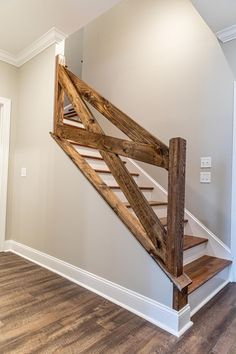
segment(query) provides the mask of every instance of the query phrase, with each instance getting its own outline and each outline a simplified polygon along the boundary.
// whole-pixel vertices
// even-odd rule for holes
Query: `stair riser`
[[[78,127],[84,129],[84,128],[83,124],[75,122],[76,121],[72,121],[65,119],[63,121],[64,125],[65,124]]]
[[[98,160],[90,159],[91,158],[87,159],[86,160],[93,169],[103,169],[108,170],[108,166],[106,164],[103,160]]]
[[[156,206],[152,207],[152,208],[158,217],[163,218],[161,217],[166,217],[167,215],[167,206]]]
[[[225,286],[226,286],[229,281],[230,277],[230,266],[229,266],[220,272],[207,282],[188,296],[188,300],[190,305],[191,311],[191,316],[193,315],[213,297]]]
[[[103,180],[105,183],[111,186],[116,186],[118,185],[114,177],[110,174],[99,173],[99,175]],[[138,181],[138,178],[139,177],[135,176],[133,177],[137,184]],[[106,169],[107,171],[107,168]]]
[[[127,202],[127,200],[124,195],[121,191],[113,190],[119,199],[123,202]],[[147,200],[150,201],[152,200],[152,193],[149,191],[142,191],[142,192]]]
[[[154,206],[156,207],[152,207],[152,208],[158,217],[163,218],[161,217],[166,217],[167,213],[167,206]],[[133,209],[131,208],[128,209],[133,213]]]
[[[188,264],[201,257],[206,253],[207,244],[205,243],[193,247],[185,251],[184,252],[184,265]]]
[[[90,156],[94,156],[101,157],[100,152],[99,154],[98,150],[89,148],[87,147],[79,146],[75,146],[76,150],[80,153],[85,154]]]

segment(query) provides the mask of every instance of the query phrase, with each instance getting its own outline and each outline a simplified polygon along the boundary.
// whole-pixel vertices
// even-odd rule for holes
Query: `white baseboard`
[[[33,262],[58,274],[87,289],[107,299],[116,304],[141,317],[170,333],[178,337],[180,336],[192,326],[192,322],[190,320],[190,307],[188,305],[178,312],[168,307],[142,295],[121,286],[96,275],[74,266],[61,260],[22,244],[12,240],[7,240],[5,244],[4,250],[13,252]]]

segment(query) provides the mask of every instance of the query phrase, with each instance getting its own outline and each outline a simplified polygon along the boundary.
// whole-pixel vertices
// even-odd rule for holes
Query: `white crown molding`
[[[0,61],[2,61],[12,65],[17,66],[17,62],[15,56],[8,52],[0,49]]]
[[[54,44],[58,44],[66,39],[66,35],[59,30],[55,28],[52,28],[46,33],[27,47],[17,55],[17,66],[21,66],[22,65],[44,50],[50,46]]]
[[[14,55],[8,52],[1,50],[0,51],[0,60],[8,63],[17,67],[21,66],[34,57],[50,46],[54,44],[59,44],[64,41],[67,36],[64,33],[57,29],[53,27],[47,32],[35,41],[30,45],[16,55]]]
[[[232,25],[232,26],[226,28],[222,30],[217,32],[216,35],[221,42],[224,43],[225,43],[232,40],[236,39],[236,25]]]

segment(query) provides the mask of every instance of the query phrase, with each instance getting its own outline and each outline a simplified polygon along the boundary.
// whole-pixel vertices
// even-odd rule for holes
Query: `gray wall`
[[[228,245],[230,245],[230,215],[232,140],[233,84],[233,77],[217,40],[188,0],[125,0],[84,28],[84,52],[83,79],[159,138],[166,143],[173,137],[180,136],[187,139],[187,161],[186,206],[201,221]],[[208,185],[200,184],[200,156],[211,156],[213,165],[212,170],[212,183]],[[146,170],[165,187],[167,182],[167,174],[154,167],[145,166]],[[108,131],[112,131],[111,126],[105,125]]]
[[[82,73],[82,69],[83,51],[83,29],[81,29],[68,37],[67,37],[65,41],[65,51],[66,63],[72,72],[76,74],[77,76],[81,77]]]

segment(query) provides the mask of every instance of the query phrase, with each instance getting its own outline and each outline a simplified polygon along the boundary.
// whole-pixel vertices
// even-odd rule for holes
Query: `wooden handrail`
[[[68,139],[76,143],[108,152],[114,153],[122,156],[131,158],[140,161],[155,165],[164,168],[168,168],[166,159],[163,158],[163,154],[159,154],[158,148],[151,145],[130,141],[96,133],[93,133],[81,128],[70,125],[65,124],[58,127],[58,135],[64,139]]]
[[[55,103],[54,132],[52,136],[59,145],[78,167],[86,177],[103,197],[146,250],[160,266],[174,284],[173,307],[178,310],[187,303],[187,288],[191,281],[183,272],[183,246],[184,212],[185,171],[186,151],[186,140],[179,138],[171,139],[169,147],[156,138],[94,90],[67,69],[63,58],[57,57],[56,70]],[[167,229],[163,226],[150,204],[146,199],[132,176],[119,156],[124,156],[158,166],[168,171],[168,192]],[[137,217],[136,219],[129,211],[127,207],[115,196],[111,189],[107,186],[74,147],[72,143],[97,149],[101,155]],[[106,135],[88,107],[85,101],[91,105],[119,129],[128,136],[131,140],[122,139]],[[72,104],[75,114],[79,117],[78,121],[83,124],[84,129],[64,123],[64,119],[70,119],[67,114],[64,118],[64,109],[63,105],[65,94]]]

